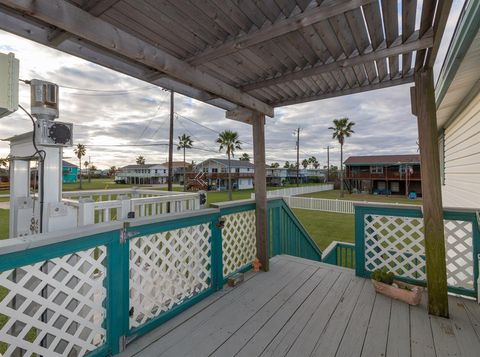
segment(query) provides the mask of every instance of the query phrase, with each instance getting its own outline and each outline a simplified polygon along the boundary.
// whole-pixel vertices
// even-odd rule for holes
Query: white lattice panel
[[[425,253],[423,241],[423,220],[419,218],[388,216],[378,215],[365,215],[365,267],[367,271],[372,271],[386,267],[390,271],[399,276],[421,280],[425,280]]]
[[[423,219],[419,218],[371,215],[365,215],[365,267],[368,272],[385,267],[399,276],[420,280],[425,280],[425,257],[423,227]],[[472,223],[468,221],[444,220],[445,234],[447,279],[448,285],[452,287],[459,287],[472,290],[474,286],[474,267]]]
[[[474,262],[473,251],[472,223],[468,221],[445,220],[445,233],[446,251],[447,273],[447,281],[449,286],[459,287],[469,289],[474,289],[474,271],[473,266]]]
[[[211,230],[208,223],[139,237],[130,241],[130,327],[136,327],[165,311],[169,310],[186,299],[210,287],[211,283]]]
[[[103,283],[107,272],[104,263],[106,255],[106,246],[95,248],[0,273],[0,355],[7,356],[82,356],[102,345],[105,341],[106,332],[104,328],[106,290]]]
[[[225,277],[236,271],[243,266],[253,261],[256,257],[256,238],[255,215],[255,211],[253,210],[241,212],[227,215],[223,217],[225,220],[224,228],[222,230],[223,267],[223,273]]]

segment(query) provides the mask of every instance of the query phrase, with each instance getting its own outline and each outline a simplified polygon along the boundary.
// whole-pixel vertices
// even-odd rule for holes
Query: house
[[[364,192],[378,194],[399,194],[408,195],[411,191],[421,196],[420,156],[417,154],[412,155],[393,155],[371,156],[351,156],[344,162],[345,166],[345,181],[347,188],[352,192]]]
[[[203,178],[207,183],[210,189],[224,190],[228,188],[228,172],[229,164],[227,159],[220,159],[210,158],[196,165],[196,173],[190,173],[188,177],[192,179],[197,173],[202,172],[204,173]],[[232,185],[232,188],[237,189],[250,189],[254,187],[254,165],[248,161],[236,160],[231,160],[230,165]]]
[[[168,165],[160,164],[145,164],[141,165],[136,164],[125,166],[119,169],[115,176],[115,183],[136,184],[162,184],[167,183],[168,179]]]
[[[62,160],[63,174],[63,183],[76,183],[78,178],[78,166],[69,162]]]
[[[480,1],[471,1],[465,5],[454,33],[436,84],[437,122],[442,191],[443,207],[465,207],[478,209],[480,205],[480,31]]]
[[[140,184],[164,184],[168,183],[168,162],[158,164],[128,165],[119,169],[115,176],[115,183]],[[182,161],[174,161],[172,166],[173,170],[172,174],[174,183],[179,183],[183,182],[183,168],[185,163]],[[184,166],[188,167],[189,163]]]
[[[274,168],[268,167],[266,170],[266,175],[267,185],[274,186],[278,186],[282,185],[286,183],[292,183],[296,182],[297,176],[297,169],[278,168]],[[298,173],[299,180],[301,183],[316,182],[324,182],[326,177],[325,170],[321,169],[305,169],[301,168]]]

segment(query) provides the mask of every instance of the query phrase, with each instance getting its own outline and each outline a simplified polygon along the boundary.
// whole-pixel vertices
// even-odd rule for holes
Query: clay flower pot
[[[422,296],[423,288],[413,285],[398,281],[396,281],[391,285],[386,284],[372,279],[372,282],[376,291],[377,292],[394,299],[402,301],[407,303],[411,305],[417,305],[420,303]]]

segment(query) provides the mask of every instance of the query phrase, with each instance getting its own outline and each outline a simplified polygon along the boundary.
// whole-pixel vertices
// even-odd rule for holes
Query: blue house
[[[78,166],[63,160],[62,159],[63,175],[63,183],[75,183],[77,182],[78,172]]]

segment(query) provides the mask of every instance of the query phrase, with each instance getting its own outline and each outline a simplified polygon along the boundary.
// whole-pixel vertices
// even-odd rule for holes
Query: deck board
[[[469,357],[480,351],[480,307],[476,302],[455,297],[449,298],[451,319],[444,319],[429,316],[426,309],[426,295],[420,306],[412,307],[377,294],[368,280],[354,276],[355,271],[288,256],[280,256],[272,259],[270,273],[248,273],[245,282],[234,288],[226,287],[146,335],[131,342],[121,356],[125,357],[174,356],[376,356],[435,356],[452,355]]]

